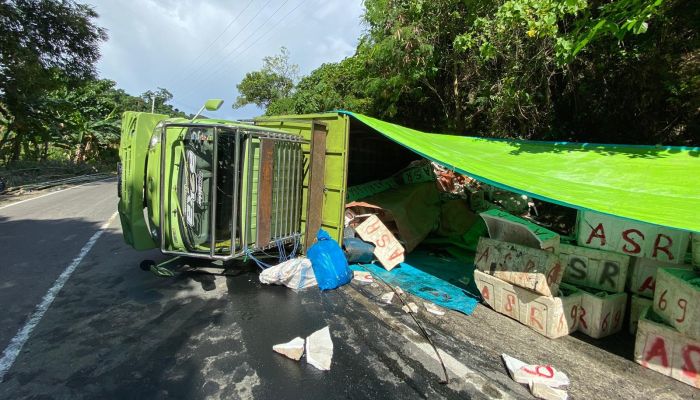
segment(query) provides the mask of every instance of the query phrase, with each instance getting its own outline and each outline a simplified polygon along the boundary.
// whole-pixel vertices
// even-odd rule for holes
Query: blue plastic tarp
[[[401,263],[399,266],[389,271],[378,265],[373,264],[351,265],[351,269],[359,271],[367,271],[393,286],[399,286],[401,289],[421,298],[434,303],[440,306],[454,310],[463,313],[467,315],[471,314],[478,303],[478,300],[463,289],[435,276],[429,274],[407,263]]]

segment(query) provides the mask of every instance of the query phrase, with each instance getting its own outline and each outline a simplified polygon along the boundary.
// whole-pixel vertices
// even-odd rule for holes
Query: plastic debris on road
[[[311,260],[312,266],[318,285],[321,290],[329,290],[334,289],[348,283],[352,279],[353,275],[348,266],[348,263],[342,250],[336,241],[332,239],[327,231],[320,229],[317,235],[317,242],[308,249],[307,256]]]
[[[550,365],[533,365],[527,364],[522,361],[504,354],[501,354],[510,375],[512,379],[519,383],[533,386],[533,389],[537,383],[553,388],[559,388],[570,384],[568,376],[564,373],[555,369]]]
[[[299,290],[318,285],[316,279],[311,262],[308,258],[303,257],[299,257],[284,262],[264,270],[259,275],[259,279],[261,283],[283,285],[295,290]]]
[[[418,306],[413,302],[409,302],[408,304],[403,306],[402,309],[404,312],[409,313],[409,312],[412,313],[417,314],[418,312]]]
[[[537,398],[545,400],[568,400],[568,393],[564,390],[553,388],[547,385],[540,383],[536,383],[530,382],[529,387],[531,394]]]
[[[274,351],[287,357],[294,360],[299,361],[304,353],[305,341],[302,337],[297,337],[286,343],[278,344],[273,346]]]
[[[435,315],[442,316],[446,313],[434,304],[429,302],[424,302],[423,304],[427,311]]]
[[[394,292],[388,292],[381,295],[380,299],[383,303],[390,304],[391,304],[395,294]]]
[[[359,271],[355,270],[354,272],[353,270],[353,279],[361,282],[368,283],[373,283],[374,281],[373,276],[368,272]]]
[[[311,334],[306,340],[306,358],[308,363],[320,370],[330,370],[331,363],[333,352],[333,344],[328,326]]]

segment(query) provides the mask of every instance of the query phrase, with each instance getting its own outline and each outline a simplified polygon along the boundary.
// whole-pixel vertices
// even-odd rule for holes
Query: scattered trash
[[[396,294],[393,292],[387,292],[380,296],[381,301],[387,304],[391,304],[394,296]]]
[[[338,243],[324,230],[320,229],[317,235],[317,242],[308,249],[307,256],[311,260],[313,271],[320,289],[327,290],[334,289],[350,282],[353,276],[346,259]]]
[[[278,344],[273,346],[274,351],[296,361],[300,360],[304,352],[305,342],[303,338],[299,337],[295,337],[294,339],[286,343]]]
[[[441,316],[445,315],[445,312],[437,307],[435,304],[429,302],[425,302],[423,303],[427,311],[435,315]]]
[[[352,238],[343,238],[343,247],[344,253],[349,263],[370,263],[374,258],[374,254],[375,246],[360,239],[352,237]],[[349,226],[348,229],[352,229]]]
[[[333,352],[333,345],[328,325],[307,337],[306,342],[306,354],[307,362],[309,363],[319,370],[330,370],[331,363]]]
[[[546,385],[553,388],[557,388],[569,385],[570,383],[568,376],[564,373],[555,369],[550,365],[532,365],[526,364],[522,361],[502,353],[502,357],[512,379],[519,383],[528,385],[537,383]]]
[[[568,400],[568,393],[564,390],[553,388],[545,384],[530,382],[529,387],[531,394],[537,398],[547,400]]]
[[[357,271],[353,271],[353,279],[362,282],[369,283],[373,283],[374,281],[373,277],[372,277],[371,273],[367,272]]]
[[[395,266],[404,261],[404,249],[394,236],[376,216],[372,215],[355,228],[362,239],[371,242],[375,244],[374,254],[383,266],[388,270],[392,270]]]
[[[403,306],[402,309],[404,312],[409,313],[417,314],[418,312],[418,306],[413,302],[409,302],[408,304]]]
[[[271,284],[284,285],[292,289],[299,290],[318,285],[312,266],[312,262],[307,258],[303,257],[299,257],[281,263],[272,267],[263,270],[259,275],[260,282],[264,284]]]

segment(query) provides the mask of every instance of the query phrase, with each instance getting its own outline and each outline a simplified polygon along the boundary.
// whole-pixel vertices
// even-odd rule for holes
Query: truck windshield
[[[211,217],[213,209],[212,198],[213,190],[217,190],[216,199],[216,218],[215,222],[216,254],[228,254],[232,238],[237,237],[232,234],[232,215],[233,199],[235,130],[218,128],[218,165],[214,166],[214,128],[188,128],[182,140],[183,155],[181,161],[178,185],[178,196],[182,211],[180,225],[184,243],[189,252],[209,252],[211,241]],[[213,168],[217,168],[217,182],[213,182]]]

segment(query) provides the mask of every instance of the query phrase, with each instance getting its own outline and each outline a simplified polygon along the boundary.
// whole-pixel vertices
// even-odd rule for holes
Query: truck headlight
[[[154,133],[151,137],[149,143],[149,150],[153,149],[155,146],[159,144],[160,140],[160,132],[154,132]]]

